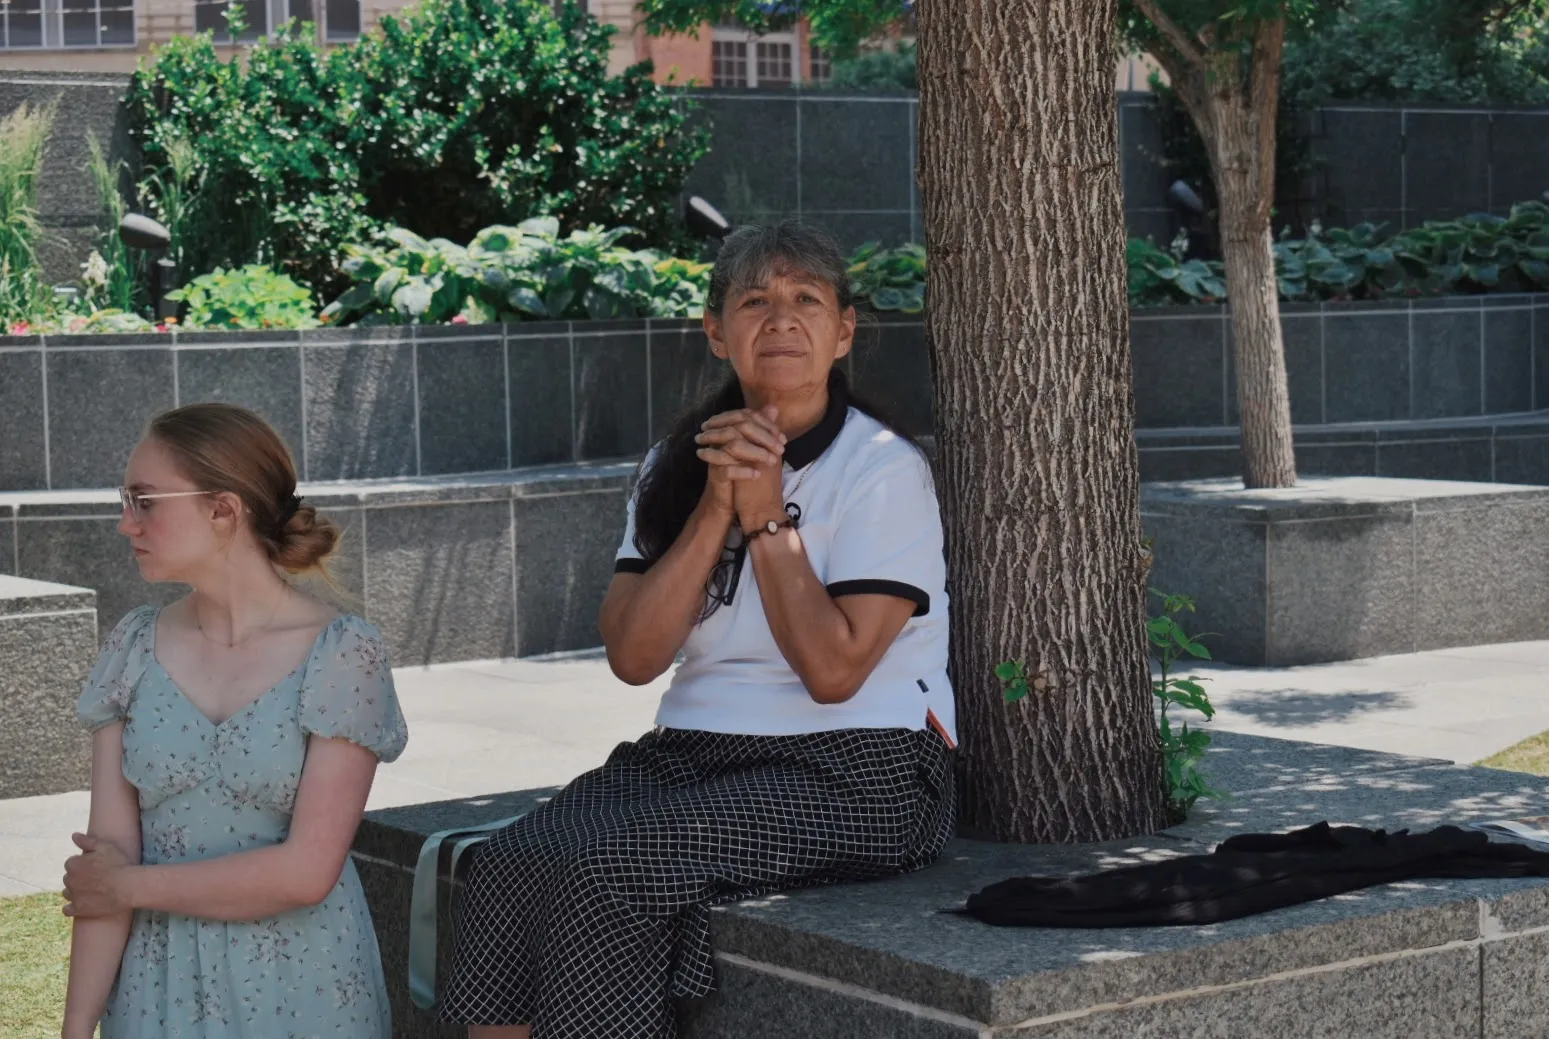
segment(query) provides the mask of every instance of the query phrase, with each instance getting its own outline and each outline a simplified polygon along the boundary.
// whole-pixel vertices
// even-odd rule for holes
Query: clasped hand
[[[758,410],[740,409],[719,414],[706,421],[696,439],[698,457],[709,465],[709,479],[706,492],[716,508],[737,517],[744,530],[784,516],[783,489],[783,460],[786,438],[776,424],[777,411],[773,405]]]
[[[122,882],[124,872],[131,864],[122,851],[112,842],[87,834],[74,833],[72,839],[82,852],[66,860],[63,884],[63,893],[67,903],[63,911],[66,916],[81,918],[104,917],[126,912],[132,909],[124,892]]]

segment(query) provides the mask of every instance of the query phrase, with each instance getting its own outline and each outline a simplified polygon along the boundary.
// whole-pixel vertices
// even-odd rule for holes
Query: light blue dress
[[[139,792],[143,863],[152,864],[208,859],[282,842],[287,837],[309,734],[349,739],[391,762],[408,741],[383,641],[372,625],[354,615],[336,618],[319,634],[306,661],[247,708],[220,725],[213,724],[174,684],[155,656],[156,608],[141,607],[124,618],[108,638],[77,706],[80,719],[92,730],[124,718],[123,773]],[[391,1039],[390,1014],[378,948],[359,877],[350,862],[323,903],[265,919],[237,923],[137,910],[122,965],[102,1026],[102,1039]]]

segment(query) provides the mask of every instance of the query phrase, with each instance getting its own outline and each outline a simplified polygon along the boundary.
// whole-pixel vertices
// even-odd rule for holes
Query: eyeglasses
[[[200,490],[173,492],[141,493],[132,492],[126,487],[119,487],[118,491],[122,509],[127,510],[134,522],[142,522],[146,511],[150,508],[149,502],[158,499],[205,495],[213,492]]]

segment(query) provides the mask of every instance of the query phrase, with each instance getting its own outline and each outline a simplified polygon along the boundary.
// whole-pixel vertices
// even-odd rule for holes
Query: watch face
[[[778,532],[779,528],[779,524],[775,521],[771,520],[766,525],[766,531],[772,535]]]

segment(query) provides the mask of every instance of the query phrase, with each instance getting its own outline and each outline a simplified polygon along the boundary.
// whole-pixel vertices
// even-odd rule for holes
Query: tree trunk
[[[1115,0],[929,0],[919,5],[920,165],[929,266],[927,323],[933,351],[938,485],[943,503],[952,614],[952,670],[958,698],[962,753],[961,819],[966,832],[997,839],[1040,842],[1114,839],[1157,830],[1163,823],[1161,772],[1144,634],[1146,560],[1141,542],[1115,97]],[[993,668],[1009,659],[1024,659],[1034,692],[1017,704],[1005,705]]]
[[[1221,87],[1214,93],[1214,140],[1207,143],[1215,161],[1221,246],[1228,289],[1244,463],[1244,482],[1247,487],[1290,487],[1296,483],[1289,396],[1273,254],[1270,209],[1273,198],[1273,151],[1263,155],[1257,117],[1240,91]]]

